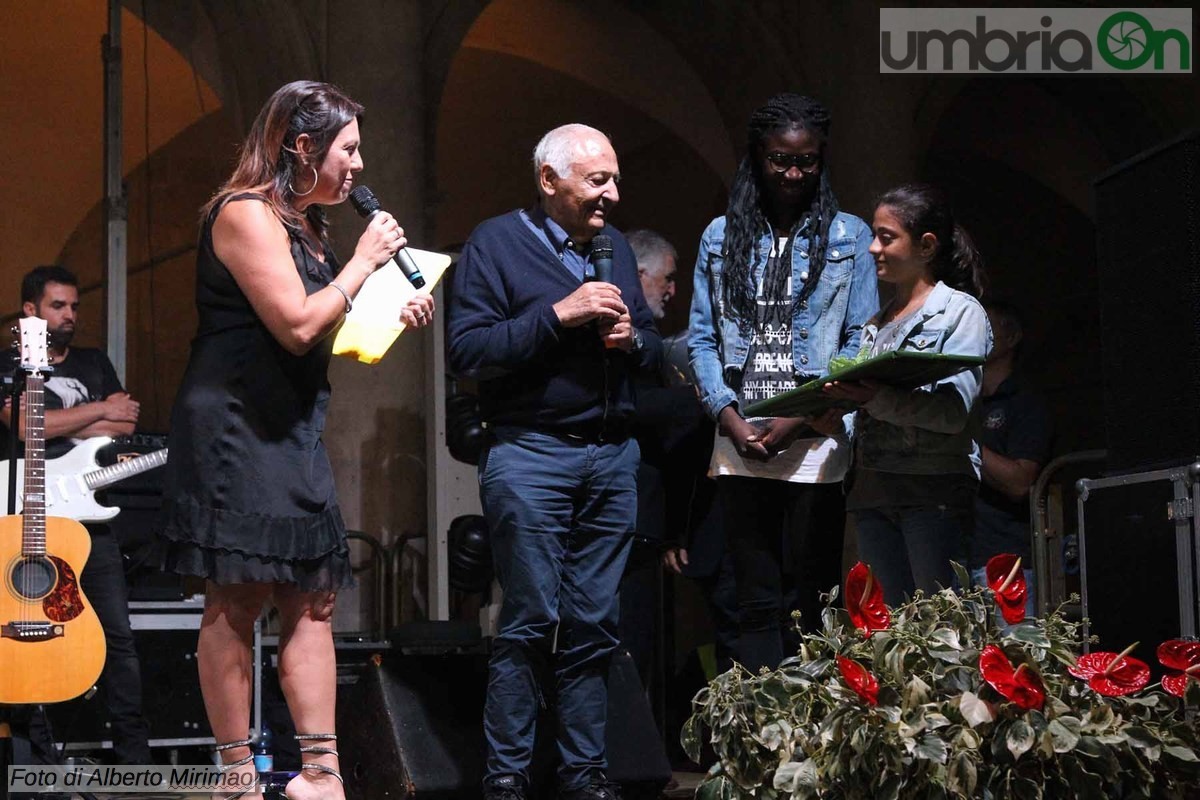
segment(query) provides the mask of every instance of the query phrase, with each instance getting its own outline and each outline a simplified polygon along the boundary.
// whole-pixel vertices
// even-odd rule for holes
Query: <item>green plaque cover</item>
[[[790,417],[815,416],[833,407],[851,409],[855,406],[848,401],[828,397],[821,391],[824,384],[834,381],[870,380],[903,389],[910,389],[929,384],[984,363],[983,357],[898,350],[885,352],[877,356],[858,361],[803,384],[795,389],[750,405],[743,411],[746,416],[777,416]]]

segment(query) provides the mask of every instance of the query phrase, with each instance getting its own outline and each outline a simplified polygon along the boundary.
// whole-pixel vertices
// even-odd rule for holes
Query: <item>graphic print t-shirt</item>
[[[787,238],[779,238],[758,280],[757,295],[757,319],[738,396],[740,408],[798,387],[793,367],[792,280],[790,259],[780,259],[786,248]],[[841,481],[848,469],[850,448],[843,438],[818,436],[811,430],[809,438],[798,438],[768,461],[746,460],[738,454],[732,440],[717,431],[709,472],[711,476],[728,475],[765,478],[800,483],[821,483]],[[788,270],[785,289],[778,298],[767,294],[778,269]],[[766,424],[770,418],[746,417],[753,424]]]
[[[769,256],[763,273],[758,282],[756,302],[757,318],[738,399],[742,408],[758,401],[767,399],[797,387],[793,369],[792,330],[792,282],[790,265],[782,263],[779,256],[784,251],[787,240],[780,238],[775,249]],[[784,291],[777,297],[768,296],[769,288],[774,284],[778,269],[785,269],[788,273]]]
[[[85,403],[101,401],[123,389],[112,365],[105,353],[95,348],[82,348],[70,347],[66,360],[53,366],[53,370],[45,379],[44,406],[47,411],[71,408]],[[74,443],[68,436],[46,441],[46,458],[55,458],[70,450]],[[10,372],[18,366],[10,359],[6,372]]]

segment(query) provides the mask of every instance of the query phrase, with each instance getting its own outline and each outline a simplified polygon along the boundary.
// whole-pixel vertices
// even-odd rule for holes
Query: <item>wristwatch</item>
[[[641,333],[639,329],[633,327],[632,332],[632,337],[633,345],[632,350],[635,351],[642,349],[644,341]]]

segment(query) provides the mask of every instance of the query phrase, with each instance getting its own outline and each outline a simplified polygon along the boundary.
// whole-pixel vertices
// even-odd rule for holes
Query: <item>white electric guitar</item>
[[[94,497],[95,492],[125,479],[162,466],[166,463],[168,452],[166,448],[115,463],[102,468],[95,457],[98,451],[113,441],[110,437],[95,437],[85,440],[61,457],[45,460],[45,511],[48,516],[63,517],[83,522],[100,522],[110,520],[118,515],[120,508],[100,505]],[[9,461],[0,461],[0,508],[7,503]],[[17,479],[18,515],[22,512],[19,501],[24,495],[24,459],[17,459]]]

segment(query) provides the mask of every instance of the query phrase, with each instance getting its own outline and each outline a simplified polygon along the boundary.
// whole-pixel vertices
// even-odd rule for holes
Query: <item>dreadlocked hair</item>
[[[782,93],[772,97],[752,114],[748,127],[746,151],[735,174],[726,213],[726,233],[722,255],[725,263],[721,298],[742,330],[753,328],[757,317],[757,301],[753,270],[761,255],[758,251],[763,234],[772,232],[772,226],[763,209],[761,149],[766,136],[778,131],[801,127],[818,140],[822,159],[819,175],[819,185],[807,214],[801,216],[788,233],[787,244],[777,260],[777,268],[763,278],[768,297],[783,298],[791,272],[791,256],[796,238],[807,231],[809,260],[808,277],[799,293],[792,296],[796,306],[809,297],[817,285],[824,267],[829,228],[838,210],[837,200],[832,190],[823,158],[831,121],[827,109],[815,99],[793,93]]]
[[[969,234],[955,219],[951,203],[943,190],[930,184],[910,183],[888,190],[877,200],[876,207],[886,206],[916,242],[926,233],[934,234],[938,243],[931,264],[933,279],[946,283],[951,288],[968,293],[977,298],[983,297],[986,286],[986,276],[983,259]]]

